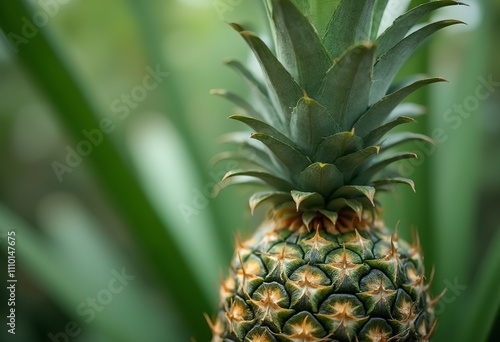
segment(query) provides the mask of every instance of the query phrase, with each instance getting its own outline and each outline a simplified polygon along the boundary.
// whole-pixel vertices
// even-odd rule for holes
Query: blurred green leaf
[[[482,341],[487,341],[494,325],[496,316],[500,309],[500,292],[498,288],[500,281],[500,227],[498,227],[495,239],[491,242],[487,252],[481,261],[480,266],[471,289],[469,290],[471,295],[467,299],[468,306],[467,313],[467,318],[462,324],[458,334],[457,342]]]
[[[202,311],[209,311],[211,307],[210,302],[203,294],[201,287],[178,247],[170,236],[140,187],[135,176],[106,136],[101,144],[87,157],[95,169],[100,180],[100,184],[119,209],[127,221],[127,228],[131,230],[140,246],[144,255],[154,268],[167,288],[175,294],[174,299],[178,313],[190,326],[196,339],[203,340],[208,336],[208,328],[202,316]],[[62,47],[58,45],[49,29],[42,29],[26,44],[20,46],[17,55],[46,94],[51,99],[61,118],[77,140],[81,136],[81,130],[99,126],[91,92],[84,88],[75,71],[71,69],[71,64],[65,59]],[[8,3],[2,2],[0,6],[0,25],[5,32],[22,36],[19,18],[31,17],[32,13],[23,2]]]
[[[103,241],[84,213],[74,205],[77,204],[66,196],[59,195],[59,199],[53,198],[53,206],[45,212],[45,227],[52,236],[44,237],[4,207],[0,205],[0,238],[6,243],[7,232],[15,230],[16,246],[16,256],[20,270],[26,271],[68,314],[73,319],[77,320],[78,329],[85,335],[90,331],[95,330],[112,341],[134,342],[143,339],[145,324],[150,328],[149,336],[162,340],[168,337],[174,339],[186,339],[180,327],[161,320],[162,311],[153,305],[154,300],[144,295],[145,288],[134,269],[108,245],[103,245]],[[89,297],[93,297],[106,287],[111,279],[116,276],[113,270],[121,274],[124,268],[125,274],[136,278],[122,288],[122,292],[115,293],[108,305],[104,306],[101,312],[91,310],[86,301]],[[55,335],[65,330],[64,324],[59,331],[46,331]],[[144,312],[139,317],[136,312]],[[85,310],[78,311],[80,306]]]
[[[194,134],[189,122],[189,115],[186,104],[190,98],[180,91],[179,82],[176,78],[176,73],[171,73],[167,81],[162,83],[163,97],[163,103],[168,117],[175,127],[187,153],[185,157],[194,165],[192,171],[200,184],[206,184],[214,181],[209,176],[203,153],[203,147],[200,143],[200,139]],[[160,65],[162,70],[172,70],[169,59],[169,50],[161,43],[164,39],[160,23],[164,20],[164,15],[160,15],[152,2],[127,1],[138,24],[146,52],[151,63],[155,65]],[[227,233],[227,218],[220,206],[209,204],[206,211],[208,216],[207,225],[218,237],[219,243],[217,247],[221,250],[223,255],[232,255],[232,235]]]
[[[434,283],[435,293],[439,293],[445,281],[455,281],[468,287],[467,295],[458,296],[453,303],[446,304],[446,309],[440,318],[440,325],[436,333],[436,341],[460,340],[461,336],[456,328],[472,319],[468,301],[471,295],[472,273],[474,250],[473,242],[479,229],[475,225],[475,218],[478,208],[476,204],[479,196],[480,170],[482,163],[481,152],[481,135],[480,121],[481,105],[472,111],[468,111],[470,117],[464,118],[456,109],[458,105],[463,105],[465,100],[475,96],[480,77],[488,75],[486,55],[490,42],[492,3],[488,1],[483,1],[481,25],[475,30],[467,33],[470,37],[470,43],[460,61],[462,67],[453,83],[452,91],[437,91],[432,97],[432,111],[441,115],[430,116],[435,129],[442,129],[444,137],[438,147],[431,161],[432,175],[431,181],[434,195],[431,200],[434,213],[434,229],[436,277]],[[450,124],[450,116],[460,120],[460,125]],[[439,46],[436,41],[436,52]]]

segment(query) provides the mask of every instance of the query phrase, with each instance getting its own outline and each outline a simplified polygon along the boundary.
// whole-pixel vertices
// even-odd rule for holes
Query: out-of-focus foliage
[[[218,294],[219,271],[227,267],[236,230],[245,235],[259,223],[263,210],[251,217],[246,202],[247,189],[227,189],[214,199],[213,191],[224,172],[235,165],[210,166],[210,157],[222,149],[218,136],[242,127],[225,119],[235,108],[208,93],[211,88],[226,88],[245,96],[244,83],[221,62],[230,56],[254,65],[243,42],[225,22],[237,21],[266,36],[265,11],[259,1],[215,0],[140,1],[50,0],[0,3],[0,253],[2,290],[6,285],[7,231],[16,231],[17,280],[15,338],[6,331],[8,292],[0,291],[0,341],[64,341],[63,333],[70,341],[189,341],[192,336],[199,342],[210,340],[202,312],[213,313]],[[498,1],[475,1],[447,16],[464,20],[469,26],[440,33],[409,62],[406,72],[417,70],[449,79],[453,84],[434,86],[420,96],[431,114],[416,127],[437,139],[437,149],[415,145],[421,161],[400,166],[417,179],[417,194],[410,194],[403,186],[384,198],[388,223],[394,227],[399,219],[399,234],[408,237],[411,223],[418,225],[429,270],[435,264],[434,293],[449,289],[437,307],[440,322],[435,341],[487,341],[498,311],[499,292],[495,287],[499,279],[500,173],[500,77],[498,44],[500,8]]]

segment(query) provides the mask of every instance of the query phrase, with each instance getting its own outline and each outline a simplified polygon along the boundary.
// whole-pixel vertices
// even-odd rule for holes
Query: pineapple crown
[[[379,36],[380,21],[389,0],[343,0],[332,2],[333,12],[326,26],[316,22],[316,26],[289,0],[266,0],[275,40],[276,54],[258,37],[237,24],[230,24],[250,46],[262,69],[264,84],[239,62],[231,60],[227,62],[247,83],[253,95],[252,104],[234,94],[220,89],[213,92],[233,101],[243,112],[229,117],[249,126],[256,133],[231,133],[227,140],[244,145],[249,154],[226,152],[220,157],[244,159],[247,168],[229,171],[224,177],[222,185],[256,182],[267,186],[267,190],[255,193],[249,200],[252,211],[262,203],[273,202],[276,207],[293,205],[300,212],[320,212],[335,222],[338,212],[347,207],[356,212],[360,218],[365,209],[376,209],[375,194],[396,183],[408,184],[414,191],[413,180],[382,172],[391,164],[399,160],[418,157],[413,153],[391,151],[394,147],[411,140],[433,141],[425,135],[406,132],[385,135],[397,126],[414,121],[416,116],[423,114],[422,106],[410,103],[400,104],[409,95],[421,87],[445,79],[414,76],[402,83],[392,84],[400,68],[427,37],[440,29],[462,22],[454,20],[444,20],[431,23],[409,33],[425,16],[442,7],[463,4],[455,1],[432,1],[415,7],[399,17]],[[294,0],[302,11],[308,2]]]

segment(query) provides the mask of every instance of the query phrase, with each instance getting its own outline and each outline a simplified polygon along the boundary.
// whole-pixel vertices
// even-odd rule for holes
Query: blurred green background
[[[1,252],[0,341],[191,341],[208,341],[210,334],[202,313],[212,314],[217,304],[219,275],[228,266],[237,230],[245,237],[257,224],[264,211],[251,216],[246,202],[250,189],[226,189],[215,199],[211,192],[230,165],[209,166],[211,157],[225,148],[218,139],[223,134],[242,127],[225,119],[234,111],[233,105],[209,94],[209,89],[222,87],[245,96],[243,82],[221,62],[228,56],[256,65],[240,37],[225,23],[236,21],[264,35],[268,33],[261,1],[239,0],[106,0],[45,0],[37,1],[3,1],[0,6],[0,244]],[[500,298],[500,71],[500,1],[465,1],[471,6],[442,10],[436,15],[460,19],[469,24],[438,33],[408,64],[402,74],[418,71],[447,78],[452,85],[433,85],[412,99],[428,106],[428,114],[414,128],[430,135],[438,142],[436,150],[425,146],[410,146],[421,158],[413,163],[400,164],[400,170],[416,180],[416,195],[404,188],[382,198],[389,228],[399,223],[399,233],[409,239],[412,224],[419,229],[428,271],[435,266],[433,294],[448,290],[436,307],[440,321],[435,341],[499,341],[498,313]],[[16,231],[16,335],[8,334],[7,232]]]

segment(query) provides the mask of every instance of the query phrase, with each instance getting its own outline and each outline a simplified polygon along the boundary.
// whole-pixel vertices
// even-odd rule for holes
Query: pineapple
[[[231,133],[228,139],[244,146],[238,152],[224,152],[223,158],[237,158],[242,168],[228,172],[222,182],[229,184],[257,183],[266,187],[249,198],[251,211],[263,204],[272,204],[267,217],[251,238],[245,241],[238,239],[228,278],[221,283],[219,312],[213,320],[208,319],[214,342],[418,341],[428,341],[436,325],[433,309],[438,299],[429,296],[418,236],[411,245],[384,226],[376,193],[391,189],[394,184],[403,183],[414,189],[413,182],[390,171],[388,166],[399,160],[418,157],[414,153],[394,152],[394,147],[412,140],[432,141],[426,136],[407,132],[388,134],[394,127],[411,122],[422,113],[421,106],[401,102],[409,95],[423,86],[444,80],[417,76],[397,84],[392,84],[396,73],[419,45],[431,34],[458,21],[448,20],[431,23],[409,33],[424,17],[437,9],[460,4],[454,1],[433,1],[417,6],[402,15],[379,36],[379,26],[387,1],[363,0],[339,0],[328,24],[320,29],[301,12],[306,1],[268,0],[266,4],[274,31],[276,54],[255,35],[236,24],[232,24],[252,49],[262,69],[262,77],[255,76],[239,62],[226,62],[243,77],[253,94],[252,104],[227,91],[214,91],[237,104],[242,113],[229,117],[249,126],[256,133]]]

